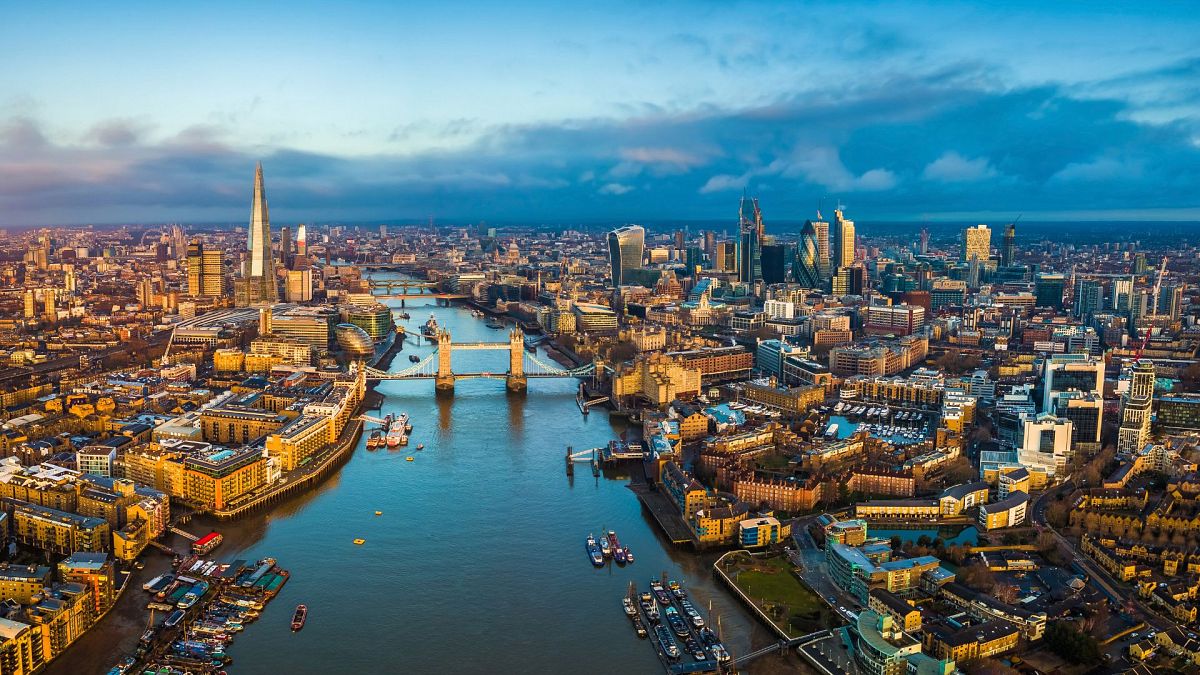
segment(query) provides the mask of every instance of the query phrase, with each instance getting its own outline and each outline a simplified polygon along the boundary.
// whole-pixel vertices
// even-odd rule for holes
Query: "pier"
[[[677,508],[670,498],[647,485],[640,484],[630,486],[643,506],[651,513],[663,533],[670,542],[675,545],[691,544],[699,549],[699,543],[693,531],[684,521]]]

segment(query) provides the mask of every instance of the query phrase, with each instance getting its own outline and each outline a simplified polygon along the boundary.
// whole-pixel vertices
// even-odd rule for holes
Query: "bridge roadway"
[[[372,297],[378,300],[397,300],[420,299],[451,300],[462,300],[471,297],[464,294],[440,293],[407,293],[405,294],[373,294]]]

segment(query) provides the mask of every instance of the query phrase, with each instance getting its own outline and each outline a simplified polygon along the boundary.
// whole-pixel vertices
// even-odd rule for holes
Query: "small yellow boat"
[[[414,457],[410,456],[408,456],[407,458],[406,456],[406,461],[410,462],[414,461]]]
[[[374,512],[376,516],[381,516],[383,512],[378,510]]]
[[[352,541],[356,545],[360,545],[364,544],[366,540],[361,538],[357,538]]]

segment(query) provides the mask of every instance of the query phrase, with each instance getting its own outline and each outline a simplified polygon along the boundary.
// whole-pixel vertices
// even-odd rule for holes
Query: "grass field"
[[[810,631],[823,627],[822,615],[826,610],[819,597],[792,573],[792,564],[784,557],[752,558],[746,554],[729,560],[731,564],[723,568],[736,585],[782,628],[791,633],[797,630]]]

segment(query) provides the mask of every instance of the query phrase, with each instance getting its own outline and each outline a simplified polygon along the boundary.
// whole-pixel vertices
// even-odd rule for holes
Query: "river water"
[[[739,654],[773,639],[711,576],[713,557],[670,547],[627,486],[627,477],[614,474],[595,479],[584,463],[571,481],[564,472],[564,449],[596,447],[620,435],[623,423],[599,409],[583,417],[574,403],[575,379],[535,379],[524,396],[507,395],[502,380],[459,381],[452,397],[435,397],[432,380],[382,382],[377,389],[386,397],[378,414],[405,411],[415,427],[406,450],[366,450],[365,439],[342,470],[312,492],[232,524],[195,521],[188,527],[201,534],[210,526],[226,533],[226,542],[212,554],[220,559],[275,557],[293,576],[259,620],[238,636],[230,650],[233,673],[653,673],[662,671],[649,643],[637,639],[621,609],[621,599],[630,580],[642,587],[664,572],[684,583],[701,606],[720,616],[727,643]],[[131,645],[145,620],[144,593],[134,588],[105,622],[55,665],[54,672],[90,672],[111,665],[112,644]],[[507,331],[489,329],[462,307],[413,306],[407,326],[415,332],[432,312],[457,341],[506,342]],[[585,555],[584,537],[612,528],[636,555],[633,565],[593,569]],[[452,367],[459,372],[507,371],[507,351],[473,351],[454,354]],[[432,348],[408,342],[392,363],[393,372],[409,366],[409,354],[426,355]],[[293,607],[301,602],[310,607],[306,627],[296,634],[288,630]],[[133,580],[138,583],[167,565],[163,556],[151,552],[152,563]]]

